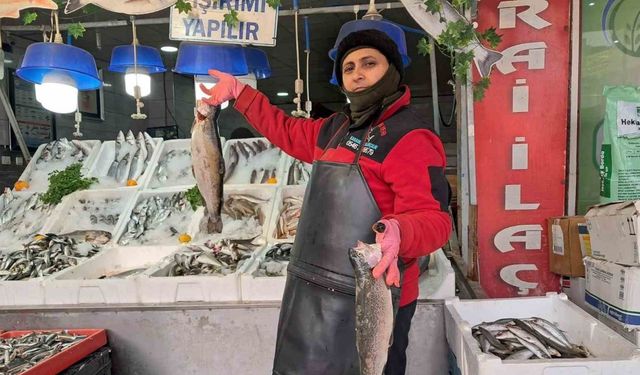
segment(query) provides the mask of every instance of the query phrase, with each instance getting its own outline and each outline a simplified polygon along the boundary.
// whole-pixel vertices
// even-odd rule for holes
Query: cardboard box
[[[585,273],[583,260],[584,255],[581,250],[580,241],[578,230],[578,225],[585,222],[585,218],[581,216],[575,216],[571,217],[554,217],[548,219],[548,223],[550,236],[549,245],[550,249],[549,253],[550,269],[554,273],[565,276],[584,277]]]
[[[632,329],[640,327],[640,268],[625,266],[588,257],[585,261],[586,269],[586,286],[585,299],[588,304],[602,313],[620,322],[625,328]]]
[[[580,243],[580,247],[582,255],[592,257],[592,252],[590,236],[586,222],[578,224],[578,234]]]
[[[638,215],[640,211],[640,201],[628,201],[626,202],[605,204],[592,207],[585,216],[587,220],[587,224],[592,252],[592,257],[624,265],[630,265],[635,266],[640,265],[640,257],[638,231]]]
[[[598,320],[606,325],[620,335],[637,346],[640,346],[640,329],[631,329],[625,328],[623,324],[616,320],[600,312],[596,312]]]

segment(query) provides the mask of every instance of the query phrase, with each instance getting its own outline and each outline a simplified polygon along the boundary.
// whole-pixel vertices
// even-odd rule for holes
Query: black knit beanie
[[[380,51],[387,59],[389,64],[393,64],[400,75],[400,81],[402,82],[404,71],[403,62],[397,46],[394,41],[383,32],[375,29],[365,29],[348,34],[340,43],[337,49],[336,58],[334,64],[334,73],[339,86],[342,87],[343,83],[342,76],[342,63],[348,52],[354,49],[370,47]]]

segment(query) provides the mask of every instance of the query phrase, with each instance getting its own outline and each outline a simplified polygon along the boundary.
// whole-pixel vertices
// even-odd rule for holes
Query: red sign
[[[563,215],[565,210],[565,178],[568,118],[570,38],[570,0],[483,0],[478,2],[479,31],[493,26],[503,38],[498,48],[504,57],[492,68],[491,83],[484,99],[474,104],[477,182],[478,218],[477,222],[479,275],[481,285],[489,297],[504,297],[536,295],[559,290],[559,278],[549,271],[548,248],[546,218]]]

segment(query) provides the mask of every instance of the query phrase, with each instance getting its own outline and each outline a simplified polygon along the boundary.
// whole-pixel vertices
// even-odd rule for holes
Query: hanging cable
[[[55,33],[54,42],[57,43],[63,43],[62,36],[60,33],[58,15],[57,10],[52,12],[53,13],[55,24]]]
[[[141,109],[145,106],[141,99],[141,88],[139,84],[138,64],[137,55],[137,50],[138,44],[137,33],[134,16],[130,16],[132,26],[133,40],[133,51],[134,65],[133,69],[134,77],[134,96],[136,103],[136,113],[132,114],[130,118],[138,120],[138,119],[142,120],[147,118],[147,114],[141,113]]]
[[[311,117],[312,103],[310,100],[309,76],[310,58],[310,35],[308,22],[308,18],[306,15],[304,18],[305,40],[306,65],[306,95],[305,110],[307,113],[307,117]]]
[[[292,111],[292,115],[298,117],[306,117],[306,112],[302,110],[301,106],[302,102],[302,95],[304,91],[304,83],[301,78],[300,67],[299,42],[299,28],[298,24],[299,6],[298,0],[293,0],[294,13],[295,31],[296,58],[297,72],[297,78],[295,81],[295,91],[296,97],[294,98],[294,102],[298,108],[296,110]]]

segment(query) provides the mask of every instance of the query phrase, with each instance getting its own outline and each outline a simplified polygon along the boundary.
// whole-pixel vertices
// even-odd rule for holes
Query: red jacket
[[[451,221],[448,212],[448,185],[444,175],[446,157],[440,139],[409,105],[411,92],[404,86],[405,93],[397,100],[388,106],[373,126],[359,162],[362,172],[384,218],[393,218],[399,221],[401,236],[400,256],[407,266],[405,272],[402,286],[400,306],[404,306],[417,299],[419,271],[416,258],[432,253],[446,243],[451,231]],[[290,117],[269,102],[263,94],[247,85],[236,100],[235,107],[257,131],[294,158],[310,163],[317,160],[352,163],[355,157],[354,151],[364,136],[365,128],[350,128],[337,147],[325,149],[337,131],[350,123],[347,114],[337,113],[328,118],[316,120]]]

